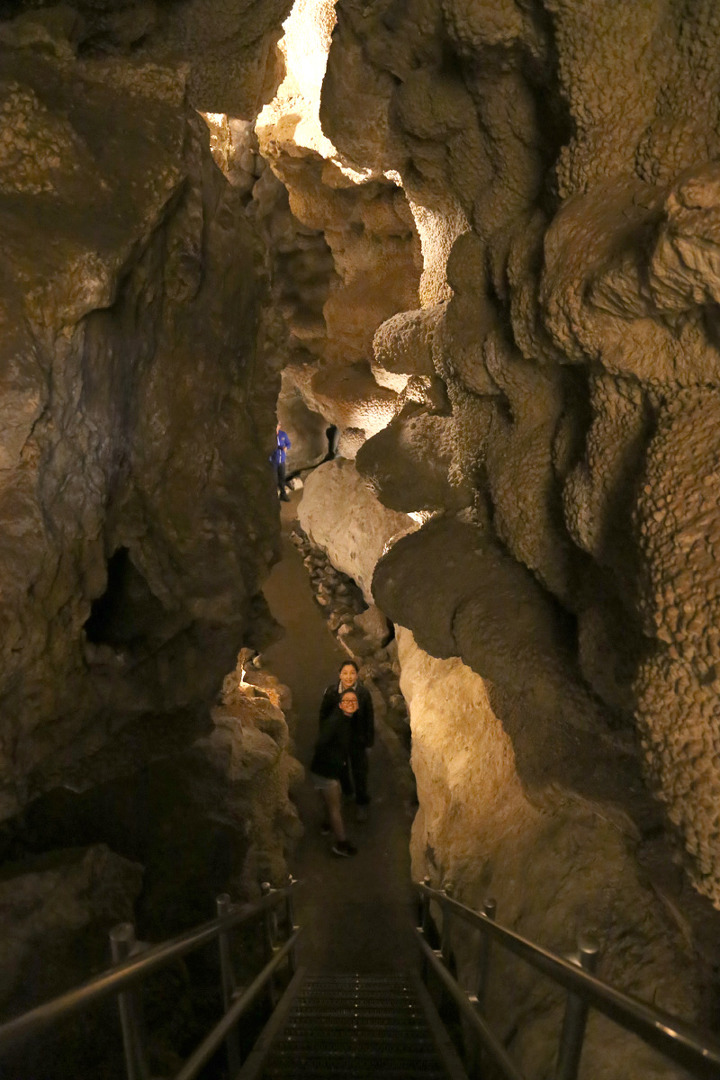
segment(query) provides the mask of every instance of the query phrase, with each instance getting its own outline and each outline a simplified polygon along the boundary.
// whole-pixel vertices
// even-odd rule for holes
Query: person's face
[[[356,695],[352,693],[347,693],[340,699],[340,707],[346,716],[349,716],[356,712],[358,708],[358,703]]]
[[[349,688],[355,684],[357,677],[357,673],[355,669],[352,665],[349,664],[342,667],[340,673],[340,682],[344,688]]]

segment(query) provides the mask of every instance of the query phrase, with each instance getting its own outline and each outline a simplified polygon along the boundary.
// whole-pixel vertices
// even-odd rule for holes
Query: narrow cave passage
[[[298,895],[297,921],[305,928],[298,961],[314,972],[370,972],[409,971],[417,966],[416,947],[412,937],[412,903],[409,858],[409,832],[414,811],[394,760],[394,738],[376,717],[376,743],[370,754],[371,811],[367,822],[355,822],[353,804],[345,805],[347,831],[360,850],[354,859],[338,859],[331,856],[329,839],[320,835],[321,807],[307,775],[295,796],[305,832],[289,862],[292,875],[303,883]],[[295,754],[307,768],[317,730],[318,707],[325,687],[331,682],[347,653],[337,644],[313,598],[301,557],[289,538],[300,494],[293,492],[290,503],[282,505],[282,559],[273,569],[264,591],[274,617],[285,627],[285,638],[263,653],[263,664],[291,688],[296,719]]]

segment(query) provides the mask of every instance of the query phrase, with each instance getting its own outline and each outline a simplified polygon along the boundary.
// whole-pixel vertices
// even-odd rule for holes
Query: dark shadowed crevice
[[[110,557],[107,567],[107,586],[104,594],[93,602],[90,615],[85,624],[86,639],[93,644],[105,644],[113,646],[128,645],[142,637],[158,622],[163,613],[162,604],[152,593],[146,581],[132,563],[128,549],[122,546]]]

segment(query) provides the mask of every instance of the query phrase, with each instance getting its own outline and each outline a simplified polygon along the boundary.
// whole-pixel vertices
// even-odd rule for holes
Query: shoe
[[[368,820],[369,812],[367,806],[363,805],[357,805],[355,817],[358,822],[364,822]]]
[[[321,835],[326,836],[330,834],[332,830],[330,824],[325,822],[320,825],[320,831]]]
[[[343,857],[347,857],[356,855],[358,850],[353,844],[348,841],[336,841],[331,850],[334,855]]]
[[[285,493],[280,494],[280,500],[286,502],[287,502],[291,501],[289,496]]]

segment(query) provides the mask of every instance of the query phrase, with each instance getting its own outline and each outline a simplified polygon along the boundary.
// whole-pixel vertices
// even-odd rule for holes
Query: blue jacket
[[[282,429],[277,432],[277,444],[276,448],[272,453],[269,458],[273,465],[285,464],[286,460],[286,455],[285,451],[290,448],[291,444],[287,435]]]

